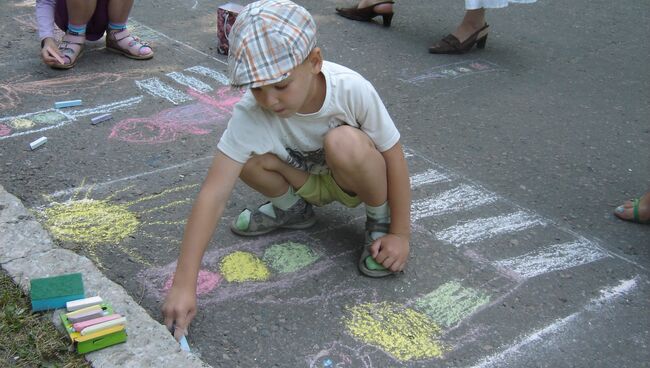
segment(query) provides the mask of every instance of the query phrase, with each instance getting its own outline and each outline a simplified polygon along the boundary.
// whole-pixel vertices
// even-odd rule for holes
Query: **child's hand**
[[[405,268],[409,253],[409,242],[407,236],[392,234],[388,234],[374,241],[370,248],[371,256],[384,267],[393,272],[400,272]]]
[[[186,335],[190,323],[196,314],[196,296],[193,290],[176,286],[172,286],[166,298],[162,308],[164,319],[164,323],[169,330],[174,329],[172,332],[177,341],[183,336]]]
[[[48,37],[44,39],[43,46],[41,50],[41,55],[43,62],[47,65],[64,64],[64,61],[61,54],[59,52],[57,44],[53,38]]]

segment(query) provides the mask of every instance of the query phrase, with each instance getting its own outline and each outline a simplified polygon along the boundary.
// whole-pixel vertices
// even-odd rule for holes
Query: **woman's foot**
[[[650,192],[648,192],[639,198],[626,201],[624,204],[617,207],[614,212],[617,217],[623,220],[628,221],[645,224],[650,224]]]
[[[467,10],[462,21],[455,31],[445,37],[429,48],[429,53],[440,54],[455,54],[467,52],[475,45],[479,48],[484,48],[487,40],[488,26],[485,20],[485,9],[481,9]]]
[[[63,58],[63,63],[56,62],[51,65],[52,68],[59,69],[69,69],[75,66],[83,51],[85,36],[81,35],[73,35],[66,32],[58,46],[59,54]]]
[[[337,14],[349,19],[360,21],[369,21],[378,16],[382,16],[384,27],[390,27],[393,15],[393,7],[394,1],[362,0],[356,7],[344,8],[336,8]]]
[[[109,30],[106,39],[106,48],[110,51],[122,54],[127,57],[134,59],[143,60],[150,59],[155,55],[152,49],[147,42],[141,42],[139,38],[131,35],[127,28],[123,30]]]

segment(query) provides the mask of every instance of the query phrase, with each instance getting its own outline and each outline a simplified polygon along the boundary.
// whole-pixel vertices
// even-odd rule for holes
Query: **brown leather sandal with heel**
[[[354,20],[361,21],[369,22],[374,18],[378,16],[382,16],[383,24],[384,27],[390,27],[392,19],[394,14],[392,10],[388,13],[379,13],[375,11],[375,7],[379,5],[386,4],[394,4],[394,1],[383,1],[367,7],[361,8],[356,7],[344,8],[336,8],[337,14],[346,18]]]
[[[461,42],[454,35],[450,34],[446,36],[436,44],[429,48],[429,52],[433,54],[461,54],[470,51],[475,44],[478,49],[484,49],[486,44],[489,24],[485,24],[484,26],[468,37],[465,41]]]

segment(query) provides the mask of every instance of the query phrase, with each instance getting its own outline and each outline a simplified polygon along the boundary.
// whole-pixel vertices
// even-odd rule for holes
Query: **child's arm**
[[[59,53],[54,36],[54,22],[55,0],[36,0],[36,18],[39,35],[39,39],[41,40],[41,56],[45,64],[50,65],[57,63],[63,64],[64,62]]]
[[[179,339],[187,332],[187,328],[196,313],[196,293],[197,279],[202,258],[226,205],[243,165],[218,152],[212,163],[207,176],[195,201],[186,225],[180,253],[172,286],[162,308],[165,324],[170,330],[175,324],[174,336]]]
[[[371,255],[377,262],[394,272],[402,271],[406,264],[409,253],[411,192],[408,169],[401,145],[398,141],[393,147],[382,153],[386,164],[388,191],[388,201],[391,213],[391,221],[389,234],[376,240],[370,248]]]

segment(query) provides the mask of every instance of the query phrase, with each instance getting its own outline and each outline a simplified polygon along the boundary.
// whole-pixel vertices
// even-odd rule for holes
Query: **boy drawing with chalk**
[[[196,286],[201,259],[238,178],[268,198],[269,202],[254,209],[244,209],[230,224],[231,231],[242,236],[256,236],[280,229],[305,229],[316,223],[312,205],[320,206],[337,201],[348,207],[366,204],[366,239],[358,266],[362,273],[371,277],[383,277],[403,270],[409,254],[410,222],[410,187],[408,169],[399,140],[400,135],[373,86],[353,70],[323,60],[320,48],[316,47],[316,25],[310,14],[303,8],[287,0],[263,0],[247,5],[238,16],[230,35],[229,72],[232,86],[250,88],[235,108],[227,129],[217,145],[218,150],[195,202],[187,223],[173,283],[162,309],[166,325],[178,339],[186,333],[189,323],[196,313]]]

